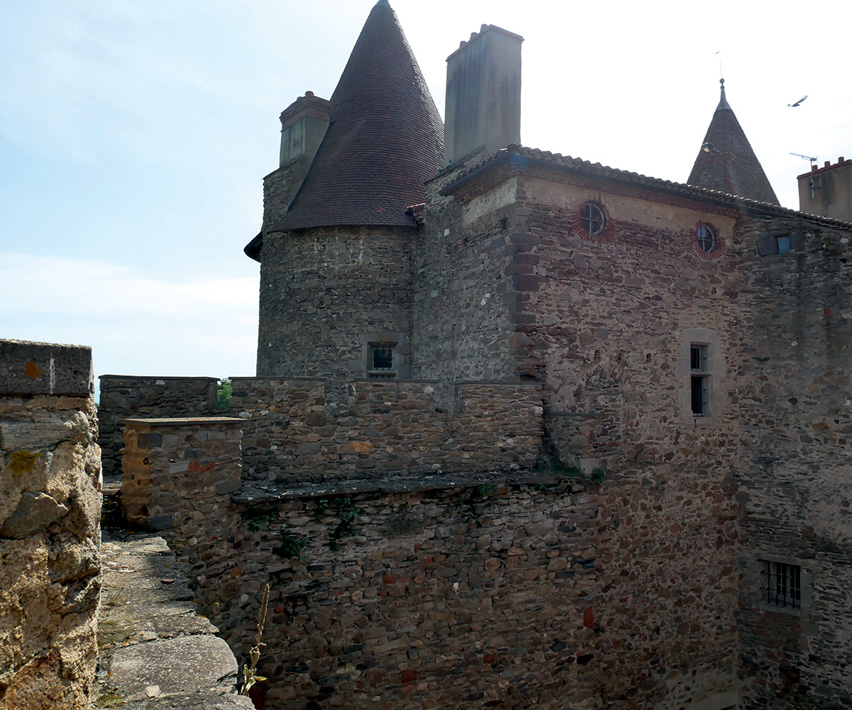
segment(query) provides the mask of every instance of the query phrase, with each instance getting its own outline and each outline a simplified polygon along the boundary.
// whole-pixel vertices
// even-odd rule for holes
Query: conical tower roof
[[[397,18],[387,0],[379,0],[369,15],[331,99],[330,124],[312,165],[289,211],[273,229],[284,230],[324,226],[360,225],[413,226],[415,222],[405,209],[425,200],[425,181],[435,175],[443,161],[443,124]]]
[[[724,82],[721,78],[721,97],[687,182],[693,185],[773,204],[780,205],[768,179],[726,98]]]

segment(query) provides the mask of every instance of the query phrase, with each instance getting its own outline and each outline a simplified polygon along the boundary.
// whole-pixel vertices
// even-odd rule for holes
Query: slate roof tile
[[[443,157],[443,123],[395,14],[386,0],[379,0],[370,13],[331,99],[330,125],[307,176],[288,212],[270,231],[279,231],[324,226],[363,225],[386,226],[415,226],[415,221],[406,208],[425,199],[424,182],[441,169]]]

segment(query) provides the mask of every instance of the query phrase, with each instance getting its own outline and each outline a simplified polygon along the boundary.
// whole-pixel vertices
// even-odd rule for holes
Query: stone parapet
[[[70,710],[88,708],[97,659],[96,623],[100,585],[100,560],[98,550],[101,484],[96,412],[91,393],[91,350],[87,347],[0,340],[0,560],[0,709],[5,710]]]
[[[240,487],[241,475],[240,446],[242,420],[220,417],[203,418],[127,419],[123,463],[122,504],[127,521],[132,525],[155,531],[164,530],[184,524],[186,518],[198,516],[217,518],[221,507],[231,494]]]
[[[244,419],[243,456],[246,480],[279,485],[296,485],[303,482],[421,473],[530,469],[536,465],[542,434],[541,393],[536,385],[504,383],[457,383],[454,404],[448,411],[436,406],[434,382],[363,380],[348,384],[349,403],[345,412],[332,420],[325,417],[325,383],[318,379],[233,378],[233,415]]]

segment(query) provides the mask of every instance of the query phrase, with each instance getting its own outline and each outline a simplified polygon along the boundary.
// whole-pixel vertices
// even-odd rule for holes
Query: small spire
[[[716,109],[717,112],[723,110],[732,110],[730,106],[727,102],[726,97],[724,83],[725,82],[724,77],[720,79],[721,90],[721,94],[720,101]]]

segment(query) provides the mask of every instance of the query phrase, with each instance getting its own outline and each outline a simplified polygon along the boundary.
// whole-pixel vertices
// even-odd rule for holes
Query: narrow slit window
[[[708,346],[704,344],[690,344],[690,362],[691,408],[693,416],[699,417],[709,416],[710,412],[709,404],[710,378],[708,356]]]

